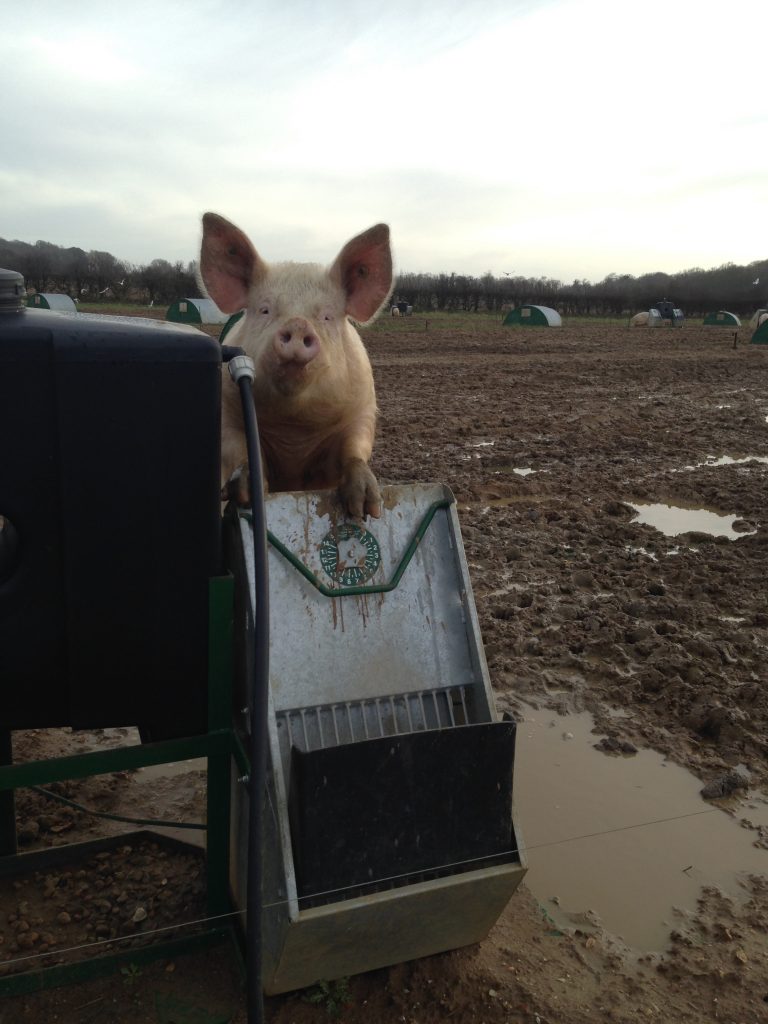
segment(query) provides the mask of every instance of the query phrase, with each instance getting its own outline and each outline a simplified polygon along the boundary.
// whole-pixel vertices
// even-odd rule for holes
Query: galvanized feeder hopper
[[[271,669],[269,704],[269,778],[265,804],[264,990],[277,993],[481,941],[499,915],[526,871],[511,811],[515,723],[497,721],[453,496],[442,484],[385,487],[383,518],[363,526],[342,521],[333,494],[285,493],[267,497],[271,623]],[[230,510],[225,540],[240,599],[236,635],[247,637],[255,599],[250,523]],[[248,800],[243,785],[235,787],[232,886],[236,904],[244,905]],[[235,683],[245,707],[251,688],[246,644]]]

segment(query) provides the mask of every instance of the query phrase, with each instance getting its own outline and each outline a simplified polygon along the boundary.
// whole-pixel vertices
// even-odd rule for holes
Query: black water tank
[[[146,739],[195,734],[206,729],[208,580],[220,572],[219,442],[220,424],[220,348],[215,340],[194,328],[128,317],[103,317],[25,309],[18,275],[0,270],[0,728],[140,726]]]

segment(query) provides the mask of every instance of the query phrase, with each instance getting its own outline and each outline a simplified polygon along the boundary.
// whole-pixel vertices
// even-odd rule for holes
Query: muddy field
[[[641,949],[612,931],[577,891],[546,895],[536,891],[537,848],[528,849],[529,876],[484,944],[352,979],[345,985],[268,1000],[268,1019],[278,1024],[307,1024],[333,1016],[353,1024],[456,1021],[521,1024],[581,1024],[598,1021],[758,1022],[768,1020],[768,870],[758,870],[768,830],[766,651],[768,647],[768,525],[765,521],[768,473],[768,350],[716,329],[649,330],[594,326],[514,330],[470,317],[460,329],[417,317],[379,324],[367,333],[382,414],[373,467],[383,482],[443,481],[456,495],[491,677],[500,709],[517,717],[524,746],[528,720],[540,719],[563,734],[563,750],[581,741],[561,715],[591,715],[598,752],[588,787],[599,801],[623,763],[656,755],[672,771],[692,772],[698,808],[743,833],[749,870],[730,891],[719,888],[693,862],[674,865],[691,905],[671,910],[659,948]],[[5,1002],[0,1022],[245,1021],[237,973],[224,955],[144,967],[140,974]],[[201,775],[193,772],[148,783],[137,774],[67,785],[65,794],[111,811],[145,805],[150,783],[154,810],[192,818],[204,810]],[[27,848],[103,833],[104,826],[67,808],[49,808],[38,795],[19,794],[19,817]],[[655,839],[644,863],[613,866],[629,889],[644,891],[667,856],[664,833],[647,824],[661,813],[622,826],[643,826]],[[113,737],[36,734],[16,737],[21,757],[115,741]],[[19,889],[0,894],[0,956],[18,957]],[[581,830],[559,835],[564,876]],[[46,927],[34,926],[64,949],[70,933]],[[515,782],[547,793],[547,764],[538,778]],[[658,525],[637,521],[641,512]]]

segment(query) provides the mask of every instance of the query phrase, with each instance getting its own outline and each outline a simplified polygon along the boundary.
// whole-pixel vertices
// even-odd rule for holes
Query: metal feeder
[[[0,270],[0,433],[9,440],[0,447],[0,874],[45,871],[53,851],[17,853],[13,793],[18,788],[196,757],[208,758],[206,863],[209,929],[163,944],[96,957],[86,965],[93,974],[119,967],[126,956],[149,958],[226,940],[260,859],[247,860],[248,791],[239,781],[249,770],[243,742],[258,652],[253,645],[255,592],[253,534],[247,517],[230,508],[222,532],[219,483],[220,350],[214,341],[192,327],[26,308],[21,275]],[[453,497],[444,486],[385,487],[383,518],[365,527],[342,520],[333,494],[277,494],[267,498],[271,621],[267,784],[263,792],[264,911],[248,917],[263,939],[250,947],[265,965],[249,975],[272,994],[473,943],[485,936],[526,872],[511,812],[515,725],[496,718]],[[138,724],[143,744],[13,765],[12,729],[97,728]],[[82,969],[68,963],[0,978],[0,995],[59,983]]]
[[[342,520],[333,493],[281,493],[267,497],[271,629],[268,782],[264,808],[264,991],[273,994],[474,943],[485,937],[526,872],[511,809],[515,723],[497,720],[453,495],[444,485],[432,484],[385,487],[382,519],[362,526]],[[230,567],[236,577],[236,635],[245,641],[252,627],[255,596],[250,522],[231,508],[224,533]],[[231,881],[236,906],[245,905],[248,797],[243,785],[234,785]],[[243,708],[250,697],[249,644],[244,644],[235,683]]]

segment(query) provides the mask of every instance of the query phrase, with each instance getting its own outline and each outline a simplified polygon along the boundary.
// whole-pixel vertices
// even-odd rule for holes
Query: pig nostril
[[[279,335],[281,341],[286,344],[290,342],[292,336],[290,332],[286,331],[282,331]]]
[[[309,335],[304,337],[303,341],[305,348],[309,349],[309,348],[313,347],[315,340],[313,336]]]

